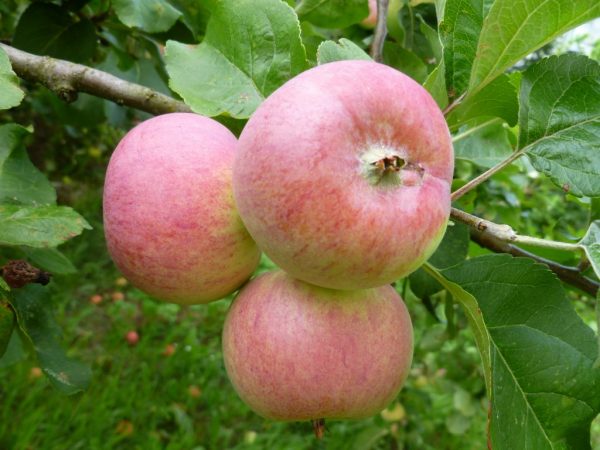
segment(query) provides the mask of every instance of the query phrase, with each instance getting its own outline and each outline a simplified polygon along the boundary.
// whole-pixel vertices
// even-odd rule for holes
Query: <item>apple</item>
[[[98,305],[102,303],[103,299],[102,295],[98,294],[95,294],[91,296],[89,300],[93,305]]]
[[[427,91],[409,77],[390,67],[370,61],[338,61],[313,68],[288,81],[265,100],[252,116],[241,134],[233,177],[234,194],[240,214],[248,230],[261,249],[280,267],[294,277],[313,284],[334,289],[363,289],[387,284],[416,270],[436,249],[445,232],[450,210],[450,188],[453,172],[453,151],[450,134],[442,113]]]
[[[281,270],[264,274],[250,281],[240,292],[228,312],[223,329],[223,354],[226,370],[237,393],[254,411],[266,418],[285,421],[315,420],[324,418],[337,419],[357,419],[372,416],[385,408],[398,395],[410,368],[413,346],[411,319],[403,301],[390,285],[365,290],[337,291],[318,287],[294,279]]]
[[[105,181],[103,202],[105,232],[108,249],[115,263],[123,274],[133,285],[159,299],[180,304],[205,303],[219,299],[234,291],[251,276],[259,262],[260,252],[244,227],[235,206],[232,191],[232,169],[238,141],[229,130],[214,120],[192,113],[172,113],[146,120],[128,132],[118,145],[110,160]]]
[[[139,334],[134,330],[130,330],[132,331],[127,332],[125,336],[126,341],[127,341],[130,346],[134,346],[138,344],[139,340]]]
[[[364,19],[362,20],[360,24],[366,28],[371,28],[375,27],[377,19],[377,0],[368,0],[369,15]]]
[[[43,373],[42,369],[39,367],[33,367],[30,369],[29,378],[33,380],[38,379],[42,377]]]

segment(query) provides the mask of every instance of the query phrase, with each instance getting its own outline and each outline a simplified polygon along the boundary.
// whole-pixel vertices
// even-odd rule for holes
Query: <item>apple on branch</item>
[[[364,289],[388,284],[416,270],[435,250],[444,234],[450,213],[450,189],[454,164],[451,137],[442,112],[427,91],[409,77],[390,67],[370,61],[340,61],[319,66],[301,74],[286,83],[265,100],[250,119],[240,137],[233,177],[234,193],[239,212],[248,230],[261,249],[280,267],[294,277],[319,286],[335,289]]]

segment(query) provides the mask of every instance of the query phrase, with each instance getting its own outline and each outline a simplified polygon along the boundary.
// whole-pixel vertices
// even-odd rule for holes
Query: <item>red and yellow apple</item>
[[[103,200],[105,233],[109,251],[115,263],[127,279],[140,289],[159,299],[181,304],[205,303],[222,298],[235,290],[252,275],[261,254],[244,227],[235,206],[232,191],[232,169],[238,141],[229,130],[214,120],[192,113],[173,113],[156,117],[143,122],[130,131],[120,142],[111,158],[106,175]]]
[[[242,399],[257,413],[267,418],[288,421],[326,418],[335,419],[355,419],[369,417],[384,409],[398,394],[410,369],[413,348],[412,327],[410,316],[402,300],[395,290],[389,285],[368,290],[338,291],[313,286],[294,279],[282,271],[264,274],[250,281],[240,292],[228,312],[223,331],[223,354],[227,372],[234,387]]]
[[[416,270],[435,250],[444,234],[450,211],[450,185],[453,173],[453,152],[450,134],[442,113],[427,91],[409,77],[390,67],[370,61],[339,61],[316,67],[301,74],[286,83],[263,102],[248,122],[240,137],[233,178],[234,194],[240,214],[248,230],[261,249],[279,266],[295,278],[324,287],[336,289],[363,289],[387,284]]]

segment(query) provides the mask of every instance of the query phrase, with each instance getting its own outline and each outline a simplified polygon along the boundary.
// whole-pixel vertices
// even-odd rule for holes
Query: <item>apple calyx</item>
[[[398,156],[394,155],[395,156],[384,157],[383,159],[376,161],[371,164],[381,171],[387,171],[398,172],[406,165],[406,161]]]
[[[394,187],[402,185],[411,186],[420,185],[424,171],[420,164],[407,161],[397,150],[383,145],[373,145],[360,156],[362,173],[366,180],[373,186]]]

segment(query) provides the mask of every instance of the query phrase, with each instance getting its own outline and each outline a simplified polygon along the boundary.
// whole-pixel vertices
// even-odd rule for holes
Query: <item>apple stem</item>
[[[312,420],[312,423],[314,432],[316,439],[320,440],[323,438],[325,431],[325,419],[323,418],[319,418],[321,419],[316,419]]]
[[[470,181],[455,191],[451,195],[451,199],[453,202],[482,183],[507,166],[511,164],[518,159],[524,154],[524,150],[520,150],[511,154],[509,157]]]

